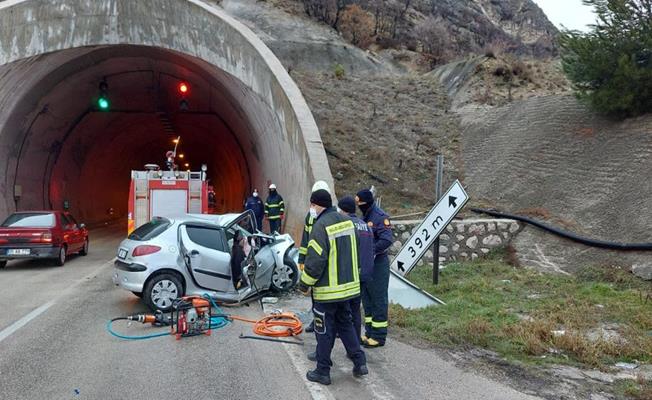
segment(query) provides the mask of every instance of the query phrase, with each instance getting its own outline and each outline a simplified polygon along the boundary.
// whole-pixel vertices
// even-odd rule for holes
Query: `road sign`
[[[456,180],[453,184],[430,211],[414,233],[401,249],[391,264],[391,268],[399,274],[403,276],[407,275],[414,267],[423,256],[435,239],[441,234],[457,213],[461,210],[468,200],[468,196],[459,181]]]

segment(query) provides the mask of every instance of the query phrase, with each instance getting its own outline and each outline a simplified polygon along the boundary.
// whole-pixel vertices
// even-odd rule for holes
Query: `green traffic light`
[[[104,97],[100,97],[97,102],[98,106],[101,110],[108,110],[110,104],[108,99]]]

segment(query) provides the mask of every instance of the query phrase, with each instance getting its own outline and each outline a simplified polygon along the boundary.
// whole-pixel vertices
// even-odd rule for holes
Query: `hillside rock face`
[[[417,10],[426,15],[430,14],[441,20],[446,25],[451,37],[458,46],[457,53],[478,52],[488,45],[501,45],[520,53],[528,54],[539,57],[545,57],[555,55],[556,51],[554,40],[558,32],[557,28],[550,22],[543,11],[531,0],[427,0],[414,5]]]

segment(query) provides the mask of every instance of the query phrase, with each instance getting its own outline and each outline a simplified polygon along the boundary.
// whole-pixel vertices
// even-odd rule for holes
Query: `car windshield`
[[[2,223],[2,227],[19,227],[42,228],[49,228],[55,226],[55,217],[53,213],[16,213],[11,215]]]
[[[128,239],[138,241],[145,241],[150,240],[156,237],[165,231],[171,224],[170,220],[163,218],[154,218],[149,222],[139,227],[131,233],[128,237]]]

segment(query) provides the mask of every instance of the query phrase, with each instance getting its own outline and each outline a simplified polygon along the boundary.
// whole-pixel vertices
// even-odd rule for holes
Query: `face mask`
[[[318,217],[318,213],[316,209],[312,207],[311,206],[309,210],[310,216],[314,219],[316,219]]]
[[[360,210],[361,210],[363,214],[366,214],[369,209],[370,209],[372,205],[370,204],[362,204],[358,205],[358,206]]]
[[[258,197],[258,192],[254,192],[253,195],[253,197]]]

